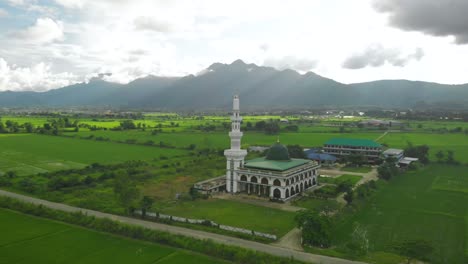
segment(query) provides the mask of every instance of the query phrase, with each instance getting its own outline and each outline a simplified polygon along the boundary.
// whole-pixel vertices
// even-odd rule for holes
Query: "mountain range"
[[[449,107],[463,107],[468,105],[468,84],[458,85],[447,85],[427,82],[400,80],[386,80],[352,84],[343,84],[310,72],[302,74],[292,70],[277,70],[273,68],[247,64],[239,59],[230,64],[215,63],[199,74],[180,77],[163,77],[149,76],[135,80],[127,84],[120,84],[107,82],[99,78],[93,78],[89,82],[76,84],[44,92],[14,92],[10,91],[0,92],[0,107],[78,107],[82,106],[95,107],[121,107],[133,109],[172,110],[203,110],[226,109],[230,107],[233,94],[239,94],[243,108],[251,110],[308,109],[331,107],[369,107],[392,108],[411,108],[417,105],[443,105]]]

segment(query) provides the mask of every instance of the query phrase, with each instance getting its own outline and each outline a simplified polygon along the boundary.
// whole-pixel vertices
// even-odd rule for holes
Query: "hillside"
[[[195,110],[227,109],[230,105],[232,94],[237,93],[242,97],[242,104],[245,109],[257,110],[266,109],[307,109],[321,107],[365,106],[394,107],[412,107],[418,104],[459,105],[468,105],[468,85],[446,85],[434,83],[400,80],[386,80],[346,85],[310,72],[302,75],[292,70],[284,70],[280,71],[270,67],[262,67],[237,60],[230,64],[215,63],[196,76],[190,75],[179,78],[174,78],[150,76],[135,80],[125,85],[107,82],[96,78],[87,83],[81,83],[45,92],[0,92],[0,107],[37,107],[100,106],[178,110]]]

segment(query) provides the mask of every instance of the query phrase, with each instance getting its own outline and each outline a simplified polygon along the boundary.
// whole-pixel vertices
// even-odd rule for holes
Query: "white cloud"
[[[294,56],[284,56],[286,57],[276,58],[268,58],[264,60],[263,65],[268,66],[270,66],[281,70],[288,69],[292,69],[301,72],[306,72],[311,70],[317,67],[318,61],[316,60],[303,58],[299,58]]]
[[[5,17],[7,17],[9,15],[7,11],[3,9],[0,8],[0,18]]]
[[[413,60],[420,61],[424,55],[424,51],[420,48],[417,48],[414,52],[407,54],[403,54],[403,52],[396,48],[385,48],[381,45],[371,45],[362,52],[354,54],[347,58],[343,63],[343,67],[349,69],[360,69],[364,68],[368,66],[374,67],[378,67],[382,66],[387,63],[393,66],[402,67],[408,63]]]
[[[49,18],[38,18],[35,24],[23,30],[18,31],[13,33],[12,36],[32,43],[46,43],[51,42],[55,40],[60,40],[64,38],[63,31],[63,24],[59,21],[55,21]]]
[[[48,64],[42,62],[31,66],[32,67],[18,67],[15,65],[10,65],[2,58],[0,58],[0,91],[5,90],[20,91],[27,90],[44,91],[69,85],[81,81],[78,77],[71,73],[66,72],[58,73],[52,73]]]

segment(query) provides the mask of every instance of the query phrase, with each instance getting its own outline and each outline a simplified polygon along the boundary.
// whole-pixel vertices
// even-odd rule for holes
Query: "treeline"
[[[106,232],[135,239],[147,241],[165,245],[197,252],[236,263],[249,264],[265,263],[274,264],[296,264],[304,263],[290,258],[278,257],[255,251],[217,243],[210,240],[201,240],[189,237],[141,227],[127,224],[105,218],[98,218],[78,212],[73,213],[60,211],[48,208],[43,206],[19,201],[20,200],[4,197],[0,197],[0,207],[13,210],[32,215],[37,216],[81,226],[103,232]]]

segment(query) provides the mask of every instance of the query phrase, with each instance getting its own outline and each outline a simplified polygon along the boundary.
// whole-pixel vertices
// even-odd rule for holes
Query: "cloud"
[[[291,69],[303,72],[312,70],[316,67],[318,63],[317,60],[313,60],[304,58],[300,58],[293,56],[284,56],[286,57],[276,58],[271,57],[264,60],[263,65],[268,66],[269,66],[282,70],[287,69]]]
[[[388,13],[390,25],[406,31],[419,31],[425,34],[436,36],[454,36],[456,44],[468,44],[468,17],[466,13],[468,9],[468,1],[464,0],[452,0],[448,1],[434,0],[374,0],[373,6],[376,11],[383,13]]]
[[[403,67],[408,63],[413,60],[420,61],[424,56],[424,51],[420,48],[418,48],[412,53],[404,55],[400,50],[396,49],[389,49],[385,48],[381,45],[372,45],[362,52],[361,53],[357,53],[349,57],[343,62],[342,67],[349,69],[359,69],[364,68],[368,66],[374,67],[378,67],[382,66],[387,63],[393,66]]]
[[[18,31],[13,33],[12,36],[19,39],[25,40],[32,43],[46,43],[51,42],[55,40],[59,40],[63,39],[63,24],[59,21],[55,21],[49,18],[38,18],[35,24],[23,30]]]
[[[156,19],[151,17],[140,17],[142,16],[135,18],[134,23],[135,29],[140,30],[148,30],[157,32],[166,33],[173,31],[175,29],[173,25],[167,21],[159,20]]]
[[[33,65],[30,67],[19,67],[15,65],[10,65],[2,58],[0,58],[0,91],[4,90],[21,91],[29,90],[42,91],[66,86],[84,80],[79,80],[78,77],[71,73],[66,72],[58,73],[52,73],[50,65],[43,62]]]
[[[3,9],[0,8],[0,18],[5,17],[7,17],[9,15],[7,11]]]

